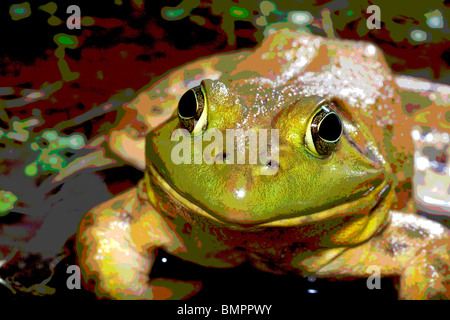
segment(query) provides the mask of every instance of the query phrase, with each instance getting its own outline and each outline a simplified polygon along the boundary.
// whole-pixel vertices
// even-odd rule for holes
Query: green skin
[[[399,150],[404,140],[386,139],[386,134],[403,136],[409,129],[401,133],[384,125],[377,126],[366,119],[378,117],[354,106],[355,102],[348,97],[330,94],[317,95],[316,83],[298,85],[293,78],[278,82],[248,81],[263,77],[274,80],[274,70],[283,73],[295,67],[276,58],[265,59],[266,67],[261,67],[262,53],[285,52],[288,42],[297,39],[301,34],[283,31],[267,39],[257,51],[231,55],[215,61],[217,69],[234,70],[231,74],[223,72],[219,80],[206,80],[201,83],[207,104],[190,138],[192,163],[195,151],[204,152],[210,142],[204,142],[200,149],[194,140],[201,138],[206,128],[218,130],[225,137],[227,129],[279,129],[278,167],[274,170],[265,163],[247,164],[174,164],[171,152],[180,142],[171,140],[172,134],[182,126],[176,112],[163,124],[148,131],[145,154],[146,177],[137,186],[88,211],[79,228],[77,249],[85,286],[101,298],[124,299],[180,299],[190,297],[201,289],[201,283],[162,279],[148,279],[157,249],[161,248],[178,257],[207,267],[228,268],[249,261],[255,268],[274,273],[295,272],[322,277],[368,277],[372,266],[378,267],[382,275],[400,276],[399,299],[449,298],[449,231],[440,225],[418,216],[391,210],[407,208],[399,206],[404,194],[401,181],[411,178],[411,149]],[[325,156],[318,155],[311,132],[311,123],[325,102],[339,115],[344,130],[334,149]],[[132,104],[138,111],[144,98],[154,99],[162,89],[189,77],[189,65],[141,93]],[[368,62],[367,67],[381,61],[384,79],[381,86],[395,86],[381,56],[377,54]],[[403,96],[396,88],[394,97],[375,96],[376,105],[383,105],[383,99],[391,101],[392,107],[401,108]],[[118,147],[117,152],[143,168],[143,155],[131,156]],[[317,69],[322,52],[318,50],[317,55],[300,73]],[[225,144],[207,155],[214,157],[231,152]],[[166,101],[178,101],[182,93],[166,94]],[[349,42],[333,42],[334,47],[349,48]],[[385,144],[381,148],[374,136],[384,137]],[[276,43],[284,43],[282,49],[276,47]],[[268,174],[261,174],[263,170],[273,170]]]

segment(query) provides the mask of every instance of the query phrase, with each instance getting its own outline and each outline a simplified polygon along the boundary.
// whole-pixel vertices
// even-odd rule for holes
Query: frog
[[[246,263],[263,272],[334,279],[371,276],[374,269],[378,276],[395,276],[399,278],[398,299],[450,299],[449,248],[449,231],[445,226],[415,213],[411,188],[414,147],[409,131],[425,114],[439,130],[447,131],[449,127],[444,112],[448,97],[442,89],[431,99],[429,93],[409,88],[392,73],[380,49],[372,43],[325,38],[300,31],[280,30],[269,36],[256,48],[206,57],[180,67],[147,86],[131,101],[123,106],[123,116],[109,134],[110,149],[124,160],[144,172],[144,176],[137,185],[98,205],[85,214],[78,227],[76,249],[84,287],[101,299],[188,299],[201,291],[202,282],[150,277],[157,252],[161,249],[178,258],[208,268],[233,268]],[[267,148],[252,148],[243,132],[277,132],[277,138],[261,139]],[[242,143],[213,143],[213,132],[228,139],[227,130],[239,133]],[[181,141],[190,147],[183,150],[186,162],[175,160]],[[239,163],[233,157],[243,150],[245,159]],[[421,101],[417,108],[407,108],[414,100]],[[255,164],[250,158],[255,152],[259,157]],[[195,154],[204,157],[196,163]]]

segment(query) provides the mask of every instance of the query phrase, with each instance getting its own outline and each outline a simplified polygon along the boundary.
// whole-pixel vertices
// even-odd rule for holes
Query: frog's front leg
[[[400,276],[399,291],[399,298],[419,300],[426,299],[450,299],[450,241],[449,230],[440,224],[414,214],[408,214],[390,211],[391,222],[385,230],[368,241],[358,246],[345,249],[327,263],[315,270],[309,270],[319,277],[368,277],[372,275],[374,270],[378,270],[381,276]]]
[[[188,297],[200,290],[200,283],[180,281],[162,278],[154,279],[149,279],[149,275],[154,262],[156,250],[161,247],[167,248],[175,245],[165,222],[149,205],[141,205],[137,199],[137,189],[133,188],[128,191],[96,207],[86,214],[80,225],[77,237],[77,253],[82,272],[84,286],[89,290],[94,292],[98,298],[115,299],[180,299]]]

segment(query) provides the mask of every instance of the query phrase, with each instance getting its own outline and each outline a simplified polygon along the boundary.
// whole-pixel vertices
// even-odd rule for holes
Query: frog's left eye
[[[206,128],[207,122],[207,109],[206,96],[201,85],[191,89],[184,93],[179,102],[178,107],[178,117],[182,126],[194,135],[204,132]]]
[[[342,123],[338,115],[330,108],[328,104],[324,104],[318,112],[314,116],[308,129],[306,137],[306,144],[308,148],[314,155],[322,158],[330,155],[335,149],[341,137],[343,128]]]

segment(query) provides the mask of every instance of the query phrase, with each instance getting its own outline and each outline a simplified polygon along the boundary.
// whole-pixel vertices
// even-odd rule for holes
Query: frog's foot
[[[389,213],[391,221],[384,231],[358,246],[349,248],[314,273],[318,277],[368,277],[374,275],[373,271],[377,270],[379,276],[400,276],[399,299],[450,299],[450,232],[442,225],[414,214],[408,214],[392,211]]]
[[[169,229],[162,218],[150,206],[139,202],[135,187],[96,207],[86,214],[80,225],[77,238],[77,253],[83,277],[84,286],[89,290],[94,292],[99,298],[114,299],[180,299],[189,297],[199,291],[201,287],[199,282],[188,282],[166,279],[148,279],[152,267],[157,249],[173,245]]]

